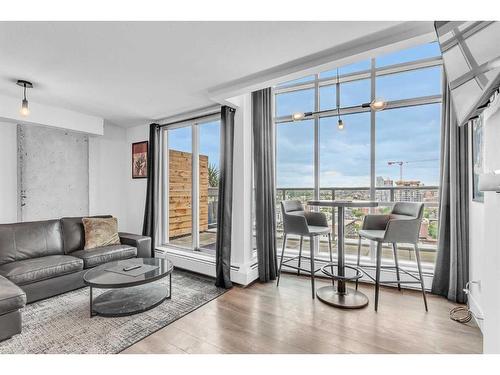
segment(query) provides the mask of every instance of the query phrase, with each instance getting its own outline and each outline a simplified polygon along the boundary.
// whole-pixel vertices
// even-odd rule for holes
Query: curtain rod
[[[211,116],[218,114],[219,114],[222,112],[219,110],[211,112],[205,114],[188,118],[182,119],[175,121],[162,124],[159,124],[160,129],[162,127],[163,127],[177,124],[196,120]]]

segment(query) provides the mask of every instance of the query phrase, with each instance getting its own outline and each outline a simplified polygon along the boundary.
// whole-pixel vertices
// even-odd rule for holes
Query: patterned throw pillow
[[[85,234],[85,244],[84,249],[93,249],[99,247],[117,244],[120,244],[120,239],[118,233],[117,219],[113,217],[114,218],[82,218]]]

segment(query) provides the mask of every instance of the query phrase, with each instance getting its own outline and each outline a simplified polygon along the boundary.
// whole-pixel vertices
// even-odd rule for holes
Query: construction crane
[[[405,161],[398,160],[400,161],[389,161],[388,160],[387,165],[391,166],[394,165],[399,165],[400,173],[400,180],[398,181],[403,181],[403,165],[406,164],[424,162],[436,161],[439,159],[425,159],[421,160],[417,160]]]

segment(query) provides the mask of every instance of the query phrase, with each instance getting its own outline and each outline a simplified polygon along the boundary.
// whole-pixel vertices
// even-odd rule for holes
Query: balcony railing
[[[208,187],[208,222],[209,228],[213,228],[216,227],[217,223],[217,218],[218,196],[218,187]]]
[[[351,208],[345,210],[345,228],[346,246],[357,247],[357,232],[361,227],[364,216],[369,213],[389,213],[395,202],[401,201],[408,202],[424,202],[424,216],[420,233],[420,247],[422,251],[428,253],[427,262],[433,263],[437,246],[438,220],[439,190],[438,186],[384,186],[375,188],[375,200],[379,201],[379,206],[373,209],[365,208]],[[320,199],[359,200],[370,200],[370,187],[325,187],[320,189]],[[279,205],[282,200],[299,200],[304,204],[314,196],[314,188],[278,188],[276,194],[278,239],[280,239],[282,230],[281,210]],[[334,211],[330,208],[319,208],[326,214],[330,225],[335,223]],[[401,245],[400,250],[411,250],[408,246]],[[320,252],[325,251],[327,247],[320,244]],[[406,251],[406,256],[412,257]]]

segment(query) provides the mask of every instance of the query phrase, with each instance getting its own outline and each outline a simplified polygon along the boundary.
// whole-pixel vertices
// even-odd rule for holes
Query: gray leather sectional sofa
[[[7,224],[0,224],[0,341],[9,338],[15,334],[21,332],[21,315],[19,310],[28,303],[43,299],[76,289],[84,286],[83,275],[88,269],[110,261],[121,260],[136,257],[146,258],[151,257],[151,238],[127,233],[119,233],[121,244],[101,247],[95,249],[83,250],[85,242],[83,225],[81,217],[68,217],[57,220],[53,220]]]

